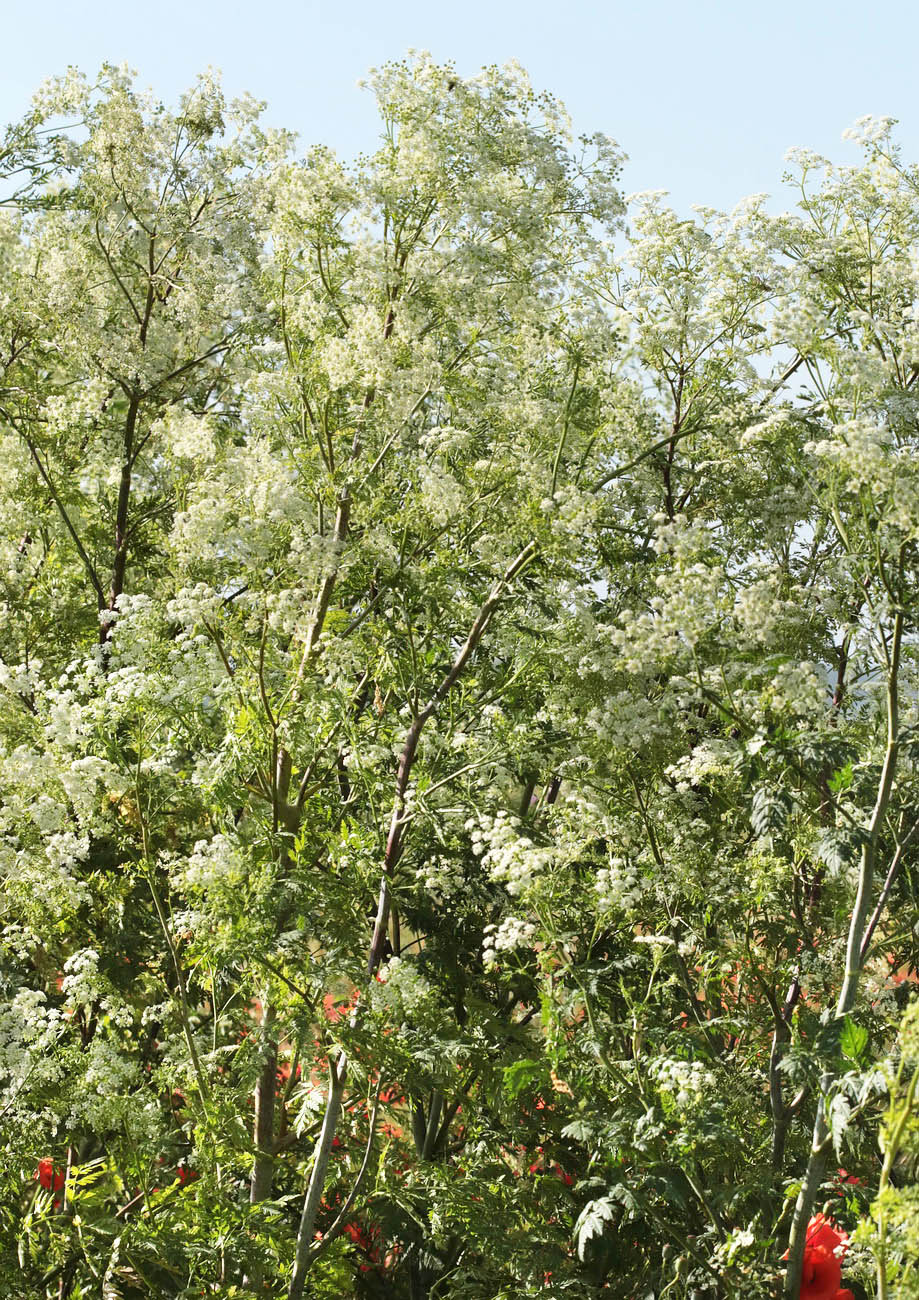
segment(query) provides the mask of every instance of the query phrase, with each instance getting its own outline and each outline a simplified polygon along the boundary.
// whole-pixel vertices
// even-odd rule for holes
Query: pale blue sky
[[[408,47],[429,49],[439,60],[453,59],[462,74],[515,57],[527,67],[537,88],[550,90],[566,102],[579,132],[606,131],[631,155],[622,183],[627,190],[669,188],[679,209],[697,202],[725,208],[752,191],[778,193],[786,148],[802,144],[843,161],[856,159],[855,147],[840,140],[841,130],[863,114],[888,114],[900,118],[899,136],[910,159],[919,159],[919,5],[908,0],[760,0],[658,0],[642,5],[616,0],[461,0],[451,5],[420,0],[124,0],[48,0],[30,5],[6,0],[0,93],[0,120],[19,117],[39,81],[71,64],[93,72],[103,60],[128,62],[166,99],[210,64],[221,69],[229,93],[248,90],[269,102],[269,121],[298,130],[304,143],[325,142],[346,157],[375,144],[372,98],[355,84],[369,66],[403,55]]]

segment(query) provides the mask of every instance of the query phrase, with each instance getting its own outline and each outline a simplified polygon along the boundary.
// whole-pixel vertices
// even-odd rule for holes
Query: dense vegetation
[[[0,226],[0,982],[0,1293],[12,1297],[403,1297],[407,1300],[800,1297],[919,1295],[919,1203],[913,1181],[919,1022],[907,998],[919,956],[916,837],[919,826],[919,170],[902,162],[885,120],[859,123],[860,165],[840,168],[805,153],[794,158],[795,211],[776,217],[762,198],[683,221],[654,193],[623,203],[617,146],[603,136],[573,141],[562,108],[512,68],[465,79],[422,58],[371,74],[383,126],[379,151],[347,168],[321,146],[305,154],[206,78],[169,111],[114,68],[49,84],[2,141]]]

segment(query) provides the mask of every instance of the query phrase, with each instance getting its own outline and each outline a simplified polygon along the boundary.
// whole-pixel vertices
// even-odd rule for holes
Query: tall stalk
[[[885,755],[873,810],[862,849],[856,896],[849,927],[846,955],[846,967],[833,1019],[839,1023],[849,1014],[856,1002],[860,974],[864,960],[863,940],[869,919],[880,835],[889,804],[899,753],[899,674],[904,618],[901,610],[895,616],[886,680],[887,736]],[[834,1081],[834,1070],[827,1068],[821,1076],[810,1151],[804,1178],[797,1197],[790,1233],[784,1291],[787,1300],[799,1300],[808,1225],[824,1173],[831,1136],[824,1103]]]

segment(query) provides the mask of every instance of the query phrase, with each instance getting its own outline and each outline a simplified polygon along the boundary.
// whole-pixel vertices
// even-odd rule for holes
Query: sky
[[[72,65],[93,73],[103,61],[129,63],[159,96],[169,101],[208,66],[220,68],[229,95],[248,91],[268,102],[267,122],[297,130],[303,144],[325,143],[346,159],[375,146],[377,129],[372,97],[356,85],[369,67],[404,56],[409,48],[429,50],[438,61],[455,61],[460,75],[471,75],[484,65],[516,59],[527,68],[536,88],[549,90],[567,105],[577,132],[603,131],[617,140],[630,158],[623,175],[624,190],[666,189],[681,212],[695,203],[728,209],[750,193],[770,192],[782,208],[794,202],[781,183],[787,149],[802,145],[841,162],[856,162],[857,149],[840,138],[844,128],[868,113],[899,118],[898,136],[908,160],[919,160],[918,5],[907,0],[797,0],[654,0],[593,3],[583,0],[307,0],[86,0],[45,0],[40,4],[0,0],[0,16],[7,9],[0,87],[0,122],[19,118],[41,80]]]

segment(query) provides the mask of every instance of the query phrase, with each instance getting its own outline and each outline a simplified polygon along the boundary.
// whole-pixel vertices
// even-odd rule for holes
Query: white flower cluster
[[[648,884],[642,877],[634,864],[621,857],[612,857],[608,867],[602,869],[598,872],[594,887],[602,908],[609,912],[628,912],[637,907]]]
[[[319,361],[331,389],[343,389],[355,384],[374,386],[382,386],[387,377],[387,350],[379,326],[378,314],[374,306],[368,303],[353,309],[345,336],[330,336],[324,342]]]
[[[803,351],[813,348],[827,328],[828,322],[824,312],[802,292],[794,292],[805,288],[797,285],[779,301],[770,324],[769,335],[775,341]]]
[[[419,471],[419,489],[422,507],[436,525],[443,526],[453,519],[461,516],[466,506],[466,497],[462,487],[451,474],[439,466],[423,465]]]
[[[213,423],[208,415],[202,416],[183,410],[171,410],[163,420],[156,422],[150,433],[161,439],[167,451],[176,459],[192,461],[212,461],[215,454],[215,441]]]
[[[45,736],[50,743],[66,750],[76,747],[87,732],[91,716],[91,708],[80,702],[76,692],[68,688],[45,690],[43,696],[45,727]]]
[[[120,1053],[110,1041],[96,1035],[91,1044],[86,1058],[84,1079],[86,1087],[101,1096],[114,1096],[130,1089],[135,1080],[135,1067],[130,1058]]]
[[[684,1109],[697,1103],[706,1089],[710,1088],[714,1082],[713,1075],[699,1062],[691,1062],[674,1058],[660,1058],[649,1063],[648,1071],[660,1091],[670,1096],[677,1106]]]
[[[889,431],[868,419],[859,418],[834,427],[833,438],[806,444],[805,451],[820,459],[835,465],[843,473],[846,490],[856,492],[865,487],[874,492],[882,492],[890,488],[896,467],[892,451]]]
[[[466,829],[470,831],[473,852],[479,855],[492,880],[504,884],[508,894],[515,896],[523,893],[534,879],[538,878],[553,858],[553,849],[536,846],[528,836],[521,834],[519,819],[502,810],[491,819],[483,815],[466,823]]]
[[[418,1014],[436,1002],[436,992],[433,987],[410,959],[392,956],[380,969],[371,989],[372,1004],[375,1010],[387,1010],[401,1019]]]
[[[540,504],[541,511],[551,516],[553,528],[559,535],[569,537],[581,537],[596,525],[597,516],[600,509],[597,495],[588,491],[579,489],[571,483],[558,489],[552,497],[544,498]]]
[[[734,772],[736,763],[741,751],[738,745],[730,741],[712,739],[701,743],[689,753],[667,768],[665,774],[676,782],[678,792],[685,793],[701,779],[713,777],[730,777]]]
[[[179,873],[186,886],[205,892],[229,888],[245,878],[245,865],[240,846],[221,833],[208,840],[200,840],[196,842],[191,853]]]
[[[630,753],[646,750],[655,742],[671,734],[671,727],[662,716],[660,704],[632,689],[605,694],[602,700],[590,708],[577,719],[579,726],[596,735],[608,749]]]
[[[113,627],[108,647],[109,671],[106,680],[106,693],[113,701],[128,702],[135,698],[144,699],[149,695],[148,677],[152,648],[159,644],[161,615],[148,595],[122,593],[117,599]]]
[[[474,435],[467,429],[450,426],[435,425],[428,429],[420,435],[418,441],[420,449],[427,455],[434,454],[445,457],[453,453],[463,451],[472,440]]]
[[[129,1027],[133,1021],[133,1015],[130,1009],[117,998],[107,980],[100,973],[98,968],[99,954],[95,949],[85,948],[71,955],[64,963],[61,990],[70,1009],[91,1008],[97,1004],[111,1026]]]
[[[495,965],[499,953],[511,951],[517,948],[530,945],[535,932],[535,925],[514,917],[507,917],[498,926],[492,925],[486,926],[483,947],[483,960],[486,968]]]
[[[224,601],[224,596],[209,585],[201,583],[182,588],[166,603],[166,616],[167,620],[189,630],[198,626],[205,621],[214,621],[219,617]],[[245,601],[246,597],[245,593],[234,602]]]
[[[32,107],[37,113],[45,116],[58,115],[68,115],[79,112],[85,108],[89,95],[89,86],[85,77],[74,66],[70,66],[65,74],[45,79],[32,97]]]
[[[53,868],[61,871],[70,870],[86,858],[89,852],[89,836],[79,835],[71,831],[65,831],[48,837],[45,847],[45,854],[48,861]]]
[[[711,537],[703,523],[696,522],[690,523],[685,515],[677,513],[671,521],[664,513],[658,513],[653,518],[655,533],[651,544],[657,555],[672,554],[676,560],[686,561],[696,558],[711,544]]]
[[[29,1077],[50,1082],[59,1075],[63,1067],[54,1057],[51,1050],[61,1031],[61,1016],[59,1011],[48,1007],[45,992],[20,987],[0,1015],[0,1079],[5,1080],[11,1093]]]
[[[655,582],[659,592],[648,600],[649,610],[624,610],[620,616],[620,627],[611,631],[610,640],[621,653],[620,667],[632,673],[646,673],[651,663],[673,657],[688,647],[695,647],[706,635],[719,628],[727,611],[724,570],[720,565],[698,561],[691,564],[678,563],[671,571],[660,574]]]
[[[735,601],[734,614],[746,641],[756,644],[767,644],[786,608],[785,602],[780,601],[777,594],[778,581],[775,574],[755,581],[738,592]]]
[[[176,563],[184,567],[200,562],[236,568],[268,562],[287,529],[294,528],[295,549],[301,545],[300,525],[309,518],[307,530],[312,540],[313,531],[311,506],[302,497],[295,467],[273,450],[266,440],[254,438],[248,446],[227,450],[219,471],[200,476],[183,509],[175,513],[170,543]]]
[[[883,115],[866,115],[859,118],[849,127],[842,132],[842,139],[850,140],[863,146],[877,144],[889,138],[891,130],[895,123],[896,119]]]
[[[98,968],[99,954],[95,949],[87,948],[78,951],[66,959],[63,969],[64,975],[61,984],[61,990],[69,1004],[74,1007],[90,1006],[102,995]]]
[[[799,716],[809,716],[822,713],[826,709],[827,699],[827,686],[820,678],[815,665],[807,660],[796,663],[789,662],[780,666],[771,683],[772,692],[780,706]]]
[[[4,690],[13,695],[28,699],[34,694],[41,681],[41,669],[42,665],[40,660],[34,660],[29,664],[10,665],[0,662],[0,689]]]
[[[112,763],[93,755],[74,759],[70,766],[60,771],[61,784],[81,825],[90,825],[97,816],[100,786],[110,794],[121,796],[123,792],[121,778]]]
[[[465,886],[465,878],[461,865],[457,860],[438,855],[428,859],[416,870],[416,877],[433,900],[438,903],[446,901],[460,894]]]
[[[89,835],[77,835],[72,830],[50,834],[36,846],[0,849],[0,874],[11,897],[15,895],[29,907],[46,911],[48,915],[59,916],[65,909],[75,909],[89,897],[87,882],[76,879],[71,873],[73,868],[89,854]],[[27,819],[24,814],[21,824]]]

